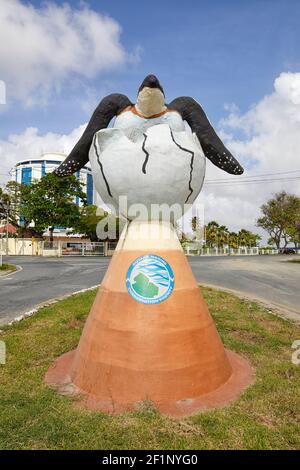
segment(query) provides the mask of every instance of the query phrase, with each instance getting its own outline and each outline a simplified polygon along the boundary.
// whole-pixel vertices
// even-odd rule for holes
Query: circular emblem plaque
[[[147,304],[154,304],[162,302],[170,296],[174,287],[174,274],[168,262],[159,256],[152,254],[151,254],[138,257],[130,266],[127,272],[126,279],[126,286],[129,293],[133,298],[139,302]]]

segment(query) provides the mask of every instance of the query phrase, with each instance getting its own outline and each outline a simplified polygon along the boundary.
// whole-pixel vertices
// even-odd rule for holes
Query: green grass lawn
[[[0,366],[0,449],[300,449],[300,366],[291,364],[292,341],[300,338],[300,330],[292,324],[274,316],[257,304],[239,299],[230,294],[203,288],[203,292],[219,331],[226,346],[248,357],[256,369],[256,383],[247,390],[238,401],[226,408],[199,414],[183,419],[175,419],[160,415],[151,405],[146,403],[137,411],[118,416],[111,416],[101,413],[75,409],[71,398],[61,396],[43,384],[44,375],[48,367],[59,355],[76,347],[85,320],[95,295],[94,290],[68,298],[56,304],[43,309],[34,316],[10,327],[5,327],[0,335],[0,339],[6,342],[8,364]]]
[[[15,265],[10,264],[6,263],[3,263],[0,267],[0,271],[5,272],[11,271],[12,272],[17,270],[15,269],[17,269]]]

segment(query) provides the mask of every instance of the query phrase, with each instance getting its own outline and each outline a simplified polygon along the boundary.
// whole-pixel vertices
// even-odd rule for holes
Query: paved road
[[[23,268],[20,272],[4,277],[0,277],[0,324],[3,324],[40,303],[56,297],[98,284],[102,280],[109,262],[109,258],[87,257],[44,258],[21,256],[7,258],[6,260]],[[194,273],[199,282],[236,290],[270,302],[279,304],[300,314],[300,264],[286,263],[287,257],[281,256],[259,256],[241,257],[190,257],[189,260]]]
[[[7,258],[3,257],[4,262],[9,262],[22,267],[22,270],[18,272],[0,279],[0,324],[6,323],[20,314],[30,309],[41,302],[99,284],[105,274],[110,258],[88,257],[50,258],[45,258],[26,256],[11,256]]]
[[[198,281],[204,283],[242,292],[251,297],[259,299],[285,307],[289,310],[298,312],[300,317],[300,264],[287,262],[288,256],[271,255],[269,256],[250,256],[228,257],[190,257],[189,260],[194,273]]]

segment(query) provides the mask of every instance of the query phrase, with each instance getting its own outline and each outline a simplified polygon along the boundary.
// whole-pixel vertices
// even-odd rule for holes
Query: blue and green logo
[[[126,286],[129,293],[134,299],[141,303],[150,304],[160,303],[169,297],[173,290],[174,286],[174,275],[172,270],[167,261],[157,255],[149,254],[137,258],[130,266],[127,272],[126,279]]]

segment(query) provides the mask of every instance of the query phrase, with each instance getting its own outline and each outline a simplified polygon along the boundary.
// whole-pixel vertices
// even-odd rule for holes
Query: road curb
[[[9,271],[9,272],[3,275],[0,275],[0,280],[3,279],[4,279],[9,276],[16,274],[18,272],[22,271],[23,269],[23,267],[19,265],[15,265],[15,266],[17,269],[13,271]]]
[[[33,308],[28,311],[27,311],[16,317],[14,319],[7,323],[0,326],[10,326],[23,320],[30,317],[35,314],[40,310],[43,308],[54,304],[65,299],[76,295],[82,293],[95,289],[99,287],[99,285],[95,285],[88,288],[86,288],[76,291],[72,293],[66,294],[62,296],[51,299],[48,300],[42,303],[37,305]]]
[[[232,294],[241,299],[255,302],[267,309],[270,313],[279,317],[287,321],[290,321],[300,327],[300,312],[293,310],[282,305],[270,302],[258,297],[253,296],[244,292],[235,290],[212,284],[205,283],[201,283],[197,285]],[[54,304],[69,297],[95,289],[99,287],[99,284],[86,288],[51,299],[48,300],[23,313],[7,323],[0,326],[10,326],[32,316],[33,315],[43,308]]]
[[[268,310],[272,314],[281,318],[287,321],[293,322],[295,324],[300,327],[300,311],[294,310],[281,304],[273,303],[259,297],[240,291],[223,287],[218,285],[210,284],[201,282],[199,285],[205,287],[235,295],[237,297],[241,299],[255,302]]]

